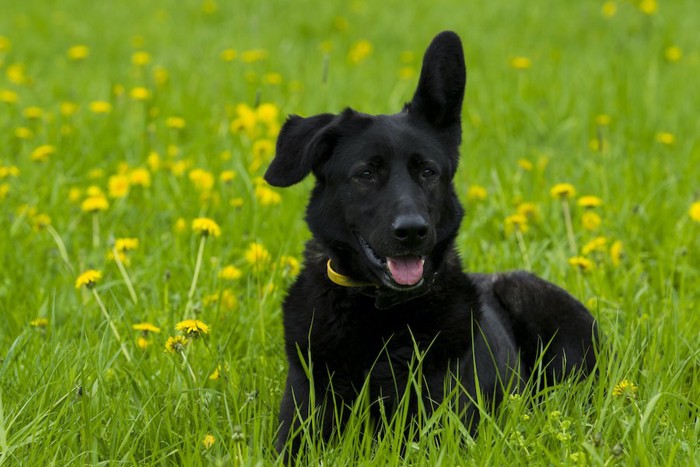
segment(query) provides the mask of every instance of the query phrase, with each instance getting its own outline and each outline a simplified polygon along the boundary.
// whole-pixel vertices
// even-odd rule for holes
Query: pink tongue
[[[417,256],[402,256],[404,257],[387,258],[387,264],[391,275],[395,282],[401,285],[415,285],[422,279],[424,260]]]

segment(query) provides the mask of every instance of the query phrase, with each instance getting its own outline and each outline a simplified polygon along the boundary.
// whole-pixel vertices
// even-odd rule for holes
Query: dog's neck
[[[333,268],[332,260],[328,259],[326,263],[326,271],[329,280],[338,286],[356,289],[365,296],[375,297],[375,307],[379,309],[387,309],[425,295],[429,292],[437,274],[435,272],[430,279],[424,279],[420,286],[405,291],[389,289],[390,288],[378,286],[372,283],[359,281],[340,273]]]

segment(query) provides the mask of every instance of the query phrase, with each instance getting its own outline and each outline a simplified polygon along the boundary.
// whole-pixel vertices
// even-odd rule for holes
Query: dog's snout
[[[429,230],[429,226],[427,221],[424,217],[417,214],[410,214],[408,215],[399,215],[392,224],[392,226],[394,237],[402,243],[408,246],[413,246],[421,243],[428,236]]]

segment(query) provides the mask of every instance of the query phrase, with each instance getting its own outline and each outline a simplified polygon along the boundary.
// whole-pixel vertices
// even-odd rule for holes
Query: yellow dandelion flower
[[[246,50],[241,53],[241,60],[245,63],[252,63],[261,61],[265,60],[268,56],[268,52],[263,49],[253,49],[251,50]]]
[[[185,219],[183,218],[178,218],[175,223],[174,226],[174,230],[178,233],[182,233],[186,231],[187,227],[187,223]]]
[[[237,117],[231,123],[231,130],[234,134],[243,131],[249,134],[253,132],[257,124],[258,118],[256,111],[246,104],[238,104],[236,107],[236,111]]]
[[[700,201],[696,201],[691,204],[691,205],[688,211],[688,214],[692,220],[696,222],[700,222]]]
[[[25,127],[19,127],[14,130],[14,134],[18,139],[22,139],[26,140],[30,139],[34,136],[34,132],[30,129]]]
[[[244,202],[243,198],[239,197],[235,197],[237,198],[232,198],[229,203],[231,207],[237,208],[241,208],[244,204]]]
[[[522,159],[518,159],[517,163],[520,168],[528,172],[532,171],[534,167],[533,163],[527,159],[521,158]]]
[[[10,50],[12,45],[12,44],[9,38],[5,36],[0,35],[0,52],[6,52]]]
[[[269,72],[271,73],[266,73],[263,77],[263,81],[267,84],[274,86],[279,85],[282,83],[283,79],[282,75],[280,73],[274,72]]]
[[[140,66],[145,66],[151,62],[151,56],[148,52],[144,51],[137,51],[132,54],[131,60],[133,65]]]
[[[587,211],[582,214],[581,219],[581,223],[584,229],[590,231],[596,231],[599,227],[602,221],[600,216],[596,213],[592,211]]]
[[[600,114],[595,117],[595,121],[598,126],[606,126],[610,125],[611,121],[611,119],[610,115],[606,114]]]
[[[356,65],[360,63],[366,59],[373,51],[373,47],[371,43],[367,40],[360,40],[354,43],[353,43],[349,51],[348,50],[347,58],[350,63]]]
[[[189,341],[186,337],[182,336],[172,336],[167,339],[165,346],[165,350],[170,353],[179,352],[177,353],[183,352],[185,347]]]
[[[575,196],[576,192],[574,186],[568,183],[560,183],[555,185],[551,188],[550,193],[553,198],[566,199]]]
[[[639,8],[641,12],[647,15],[651,15],[655,14],[658,10],[658,5],[656,0],[642,0],[639,5]]]
[[[269,252],[262,244],[253,242],[249,245],[244,255],[247,262],[252,265],[257,265],[263,263],[269,262],[271,260],[271,256]]]
[[[164,67],[160,66],[155,66],[152,73],[155,82],[157,86],[162,87],[168,82],[169,78],[169,71]]]
[[[5,183],[1,183],[3,184],[0,184],[0,201],[4,200],[9,192],[10,188],[9,184]]]
[[[268,158],[274,154],[275,150],[275,143],[268,139],[262,139],[254,142],[253,145],[253,156],[257,158]]]
[[[616,397],[621,396],[635,398],[638,388],[634,383],[626,379],[624,379],[615,385],[612,391],[612,395]]]
[[[264,185],[260,185],[255,188],[254,192],[257,199],[260,205],[264,206],[275,205],[280,203],[282,198],[280,194],[272,189]]]
[[[160,169],[161,165],[161,158],[159,154],[155,151],[151,151],[148,156],[147,159],[147,164],[150,170],[154,172],[158,171]]]
[[[229,183],[233,181],[236,178],[237,174],[234,170],[225,170],[220,173],[219,180],[223,183]]]
[[[151,333],[160,333],[161,329],[148,322],[143,322],[141,323],[137,323],[132,325],[132,330],[143,332],[144,334]]]
[[[193,220],[191,228],[196,232],[204,236],[208,236],[219,237],[221,233],[220,227],[216,222],[211,219],[207,218],[197,218]]]
[[[211,434],[208,434],[203,438],[202,443],[205,449],[209,449],[214,445],[215,441],[215,437]]]
[[[9,177],[17,177],[20,175],[20,171],[18,167],[13,165],[8,166],[4,166],[0,165],[0,179],[1,179]]]
[[[576,268],[584,272],[591,270],[594,266],[593,262],[586,258],[581,256],[576,256],[569,259],[568,262],[571,266]]]
[[[3,102],[7,104],[14,104],[18,102],[19,98],[19,96],[13,91],[5,89],[0,89],[0,102]]]
[[[46,328],[48,325],[48,319],[46,318],[38,318],[31,321],[29,322],[30,326],[38,328]]]
[[[221,365],[217,365],[217,366],[211,374],[210,373],[209,379],[213,381],[217,381],[220,379],[221,375]]]
[[[66,117],[69,117],[75,114],[78,110],[78,106],[76,103],[68,101],[62,101],[59,106],[59,110],[60,114]]]
[[[125,86],[121,84],[118,83],[113,86],[112,91],[114,95],[114,96],[121,97],[125,92]]]
[[[229,62],[233,61],[237,58],[238,54],[236,50],[232,49],[226,49],[221,52],[219,56],[221,60],[225,62]]]
[[[238,300],[235,294],[231,289],[224,289],[221,293],[219,298],[222,308],[229,311],[234,310],[238,305]]]
[[[254,112],[258,120],[268,125],[274,124],[278,121],[280,112],[278,107],[273,103],[261,103]],[[274,147],[274,143],[270,142],[265,144],[272,144],[268,154],[272,154]]]
[[[6,71],[6,75],[9,81],[14,84],[21,85],[27,84],[32,81],[25,75],[25,68],[24,64],[19,63],[15,63],[8,66]]]
[[[94,168],[96,169],[91,169],[88,173],[88,178],[91,180],[96,180],[101,178],[105,175],[103,170],[99,168]]]
[[[668,62],[677,62],[681,60],[682,56],[682,50],[677,45],[673,45],[666,48],[664,54],[665,57]]]
[[[125,252],[117,252],[116,258],[117,256],[124,266],[129,266],[131,263],[130,259],[126,254]],[[106,259],[111,262],[111,261],[115,261],[115,256],[113,251],[109,250],[106,255]]]
[[[209,326],[203,322],[199,320],[195,319],[187,319],[176,324],[175,329],[181,331],[185,334],[190,337],[196,337],[205,334],[209,334]]]
[[[579,198],[577,202],[578,206],[585,208],[593,208],[601,206],[603,203],[602,199],[596,196],[590,195],[586,195],[588,196],[583,196]]]
[[[480,185],[474,184],[469,187],[467,194],[467,199],[470,201],[482,201],[486,199],[488,195],[486,188]]]
[[[613,242],[610,248],[610,253],[611,261],[614,266],[619,266],[621,262],[623,255],[623,244],[620,240]]]
[[[150,345],[150,341],[145,337],[143,336],[139,336],[136,342],[137,347],[138,347],[143,350],[144,350]]]
[[[189,166],[191,162],[182,160],[183,161],[177,161],[173,163],[170,167],[171,173],[177,177],[178,177],[184,174],[184,173]]]
[[[613,1],[607,1],[602,5],[601,9],[601,13],[604,17],[609,18],[610,18],[616,15],[617,11],[617,4]]]
[[[51,217],[46,214],[41,213],[32,217],[31,221],[32,223],[32,227],[34,231],[39,231],[51,225]]]
[[[206,14],[210,15],[216,13],[218,10],[218,4],[213,0],[204,0],[201,5],[201,11]]]
[[[90,53],[90,49],[85,45],[75,45],[70,47],[67,51],[67,55],[70,60],[77,61],[82,60],[88,57]]]
[[[667,145],[671,145],[675,143],[675,137],[672,133],[668,132],[658,132],[655,136],[656,141],[662,144]]]
[[[279,263],[284,273],[290,276],[296,276],[300,271],[300,262],[295,257],[289,256],[280,257]]]
[[[69,191],[68,196],[69,201],[73,203],[75,203],[79,201],[82,197],[82,191],[80,188],[76,187],[72,187]]]
[[[96,284],[102,277],[102,273],[97,270],[90,269],[86,271],[79,275],[75,282],[75,288],[79,288],[85,286],[88,288],[93,288]]]
[[[115,247],[119,252],[131,251],[136,250],[139,246],[139,238],[117,238],[115,241]]]
[[[226,280],[236,280],[242,277],[242,271],[234,266],[232,264],[221,269],[219,273],[219,278]]]
[[[582,249],[582,255],[588,255],[593,252],[598,251],[605,251],[607,246],[607,238],[602,236],[594,239],[585,244]]]
[[[112,106],[110,102],[104,101],[92,101],[89,105],[90,111],[97,114],[109,114],[112,110]]]
[[[131,170],[128,175],[129,181],[132,185],[139,186],[146,188],[151,187],[151,174],[147,169],[143,168],[136,168]]]
[[[87,198],[82,202],[81,207],[81,211],[95,213],[99,211],[104,211],[109,208],[109,204],[106,198],[100,194],[96,196],[91,196]]]
[[[510,59],[510,66],[515,69],[520,70],[526,70],[532,67],[532,62],[530,58],[522,56],[518,56]]]
[[[214,175],[204,169],[196,168],[189,172],[188,177],[198,191],[202,192],[209,191],[213,188],[215,181]]]
[[[129,177],[125,175],[118,174],[109,177],[108,184],[108,190],[110,198],[122,198],[128,195],[130,186]]]
[[[129,96],[130,94],[131,99],[139,101],[145,101],[151,98],[151,91],[144,87],[135,87],[130,90]]]
[[[86,192],[88,197],[93,197],[104,196],[103,192],[102,191],[99,186],[93,185],[92,185],[88,187]]]
[[[186,122],[184,118],[175,116],[170,116],[172,117],[168,117],[165,121],[165,125],[169,128],[173,129],[180,130],[184,129],[186,125]]]
[[[25,109],[24,108],[23,115],[28,119],[33,120],[37,120],[42,118],[44,114],[44,112],[42,108],[36,106],[32,106]]]
[[[399,70],[398,74],[400,79],[404,80],[408,80],[413,79],[416,74],[416,69],[412,66],[404,66],[399,69]]]
[[[523,233],[527,232],[529,228],[528,221],[526,217],[520,214],[515,214],[506,217],[504,222],[505,226],[505,231],[506,235],[510,235],[516,231]]]
[[[536,221],[540,219],[540,214],[539,207],[535,203],[529,202],[523,202],[517,205],[517,214],[518,214],[526,218],[527,221]]]
[[[30,156],[31,160],[37,162],[45,162],[48,160],[49,156],[54,154],[56,150],[54,146],[46,144],[48,145],[43,145],[39,146],[33,150]]]

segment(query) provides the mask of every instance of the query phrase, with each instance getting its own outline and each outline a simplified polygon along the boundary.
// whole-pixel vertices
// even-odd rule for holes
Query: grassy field
[[[455,29],[463,38],[469,76],[465,101],[463,158],[455,183],[468,212],[457,242],[466,268],[474,272],[527,268],[571,291],[592,309],[604,335],[598,379],[552,387],[535,400],[513,394],[494,417],[484,417],[478,438],[472,440],[446,409],[424,423],[415,442],[401,449],[398,429],[376,438],[363,431],[367,412],[358,407],[344,437],[326,444],[309,439],[307,463],[317,465],[700,465],[700,133],[698,77],[700,73],[700,18],[695,1],[503,1],[340,2],[123,0],[119,2],[0,0],[0,465],[169,464],[267,465],[281,462],[272,448],[285,369],[280,303],[297,270],[307,232],[302,216],[310,181],[284,191],[269,188],[260,178],[273,154],[276,134],[288,113],[312,114],[352,107],[371,113],[396,113],[415,88],[423,52],[433,35],[444,29]],[[209,328],[175,329],[182,320],[197,318]]]

